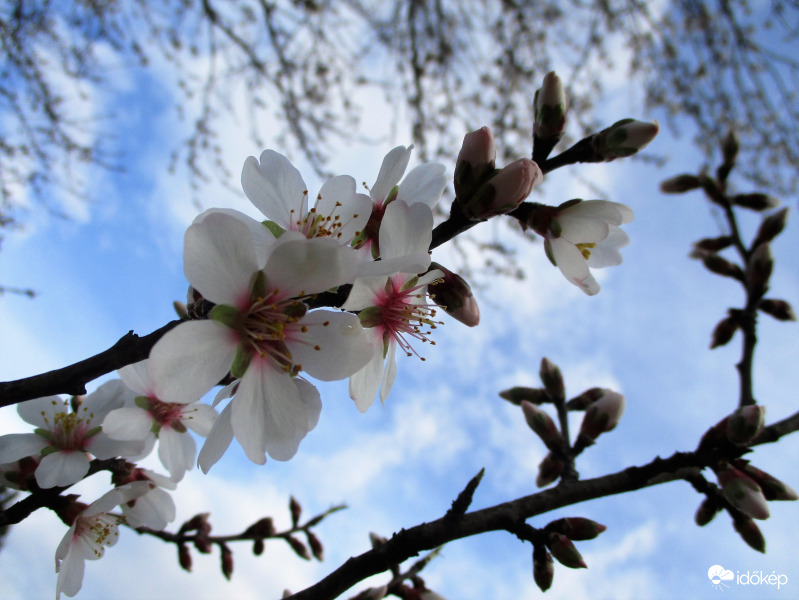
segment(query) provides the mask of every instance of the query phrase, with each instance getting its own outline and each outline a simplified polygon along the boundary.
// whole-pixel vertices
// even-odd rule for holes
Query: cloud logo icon
[[[723,582],[734,579],[734,575],[732,571],[724,569],[721,565],[713,565],[708,570],[708,577],[713,585],[727,587]]]

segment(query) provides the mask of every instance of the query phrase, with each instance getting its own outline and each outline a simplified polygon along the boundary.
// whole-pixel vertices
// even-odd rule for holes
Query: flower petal
[[[137,407],[124,407],[111,411],[106,417],[102,424],[103,432],[112,439],[117,440],[143,440],[151,434],[153,423],[153,417],[146,411]]]
[[[38,486],[44,489],[71,485],[81,480],[88,472],[90,462],[85,453],[78,451],[56,451],[43,457],[35,472],[35,476]]]
[[[217,304],[224,304],[242,308],[248,302],[252,275],[260,268],[252,236],[247,226],[239,220],[224,213],[215,213],[209,215],[203,220],[190,226],[186,231],[184,243],[184,272],[190,284],[208,300]]]
[[[331,239],[315,239],[289,240],[276,246],[268,260],[264,270],[270,291],[279,289],[279,299],[321,292],[345,283],[351,283],[355,278],[357,256],[351,248],[339,244]]]
[[[312,377],[325,381],[332,381],[347,378],[365,365],[371,356],[366,333],[355,315],[348,313],[337,313],[325,310],[319,310],[307,314],[300,322],[304,333],[287,342],[294,364],[298,365]]]
[[[60,396],[48,396],[19,403],[17,407],[17,411],[21,418],[28,423],[37,427],[50,430],[54,426],[56,414],[69,412],[68,408]]]
[[[397,345],[396,341],[392,339],[390,343],[386,358],[385,367],[381,384],[380,395],[381,403],[385,406],[385,400],[387,399],[397,374],[396,353],[396,349]]]
[[[356,279],[346,301],[341,307],[347,311],[356,311],[361,310],[367,307],[376,305],[380,294],[383,292],[386,284],[386,276],[381,276],[377,277],[365,277]]]
[[[224,213],[237,219],[246,225],[252,235],[259,266],[265,264],[267,258],[272,246],[275,244],[276,239],[267,229],[262,222],[234,209],[220,208],[209,208],[194,219],[193,223],[198,223],[204,220],[208,215],[218,213]]]
[[[406,147],[400,146],[393,149],[385,156],[375,183],[370,190],[370,195],[373,201],[378,205],[382,205],[391,191],[399,182],[406,169],[409,162],[413,146]]]
[[[56,594],[57,600],[59,600],[61,593],[71,597],[75,596],[81,590],[85,567],[85,562],[81,552],[70,544],[68,539],[67,549],[60,563],[57,562],[57,569],[58,573],[56,589]],[[74,530],[70,529],[67,533],[67,536],[71,536]]]
[[[4,464],[11,463],[26,457],[33,456],[39,456],[42,449],[50,444],[45,438],[33,433],[25,433],[23,434],[9,434],[0,436],[0,464]]]
[[[432,237],[433,217],[431,208],[424,204],[418,204],[408,205],[400,199],[387,206],[380,228],[380,247],[381,259],[388,259],[402,257],[409,257],[408,266],[400,272],[417,273],[425,271],[429,265],[430,259],[428,252]]]
[[[207,474],[210,468],[221,459],[233,439],[233,431],[231,423],[232,403],[229,403],[216,420],[201,449],[198,458],[198,465],[203,472]]]
[[[602,268],[610,266],[616,266],[622,263],[622,257],[618,249],[623,247],[630,243],[629,236],[618,227],[611,226],[609,235],[606,239],[598,243],[591,253],[588,262],[589,268]]]
[[[158,456],[164,466],[169,472],[171,478],[175,481],[181,481],[186,471],[190,470],[193,466],[196,454],[196,443],[189,433],[180,433],[169,427],[162,427],[159,433],[159,443]]]
[[[265,150],[260,157],[260,163],[253,157],[247,157],[242,172],[241,181],[244,192],[253,204],[267,217],[285,229],[296,229],[296,221],[304,217],[307,212],[307,187],[298,170],[290,163],[286,157],[272,150]]]
[[[356,182],[351,176],[340,176],[329,179],[322,187],[319,193],[319,198],[315,206],[317,214],[330,221],[324,226],[329,230],[335,222],[339,227],[334,234],[334,239],[347,244],[364,229],[371,214],[372,202],[370,198],[362,194],[356,194]]]
[[[349,384],[350,397],[355,401],[356,406],[360,412],[365,412],[372,404],[377,394],[381,381],[384,367],[382,335],[370,335],[371,358],[368,363],[361,369],[351,376]]]
[[[181,420],[184,425],[199,435],[204,437],[208,435],[214,423],[218,416],[218,414],[212,407],[205,404],[196,403],[187,406],[183,411],[183,416]]]
[[[153,348],[150,354],[150,370],[155,386],[157,397],[164,402],[189,403],[196,401],[222,379],[227,373],[232,363],[236,351],[237,341],[233,331],[213,321],[194,321],[180,324],[161,338]]]
[[[153,392],[152,380],[147,370],[147,359],[136,363],[125,366],[117,371],[124,384],[137,395],[142,396],[151,396]]]
[[[444,165],[435,163],[426,163],[418,166],[411,170],[399,186],[397,199],[404,201],[409,204],[420,203],[424,204],[432,209],[440,199],[447,184]]]
[[[563,274],[568,280],[582,289],[587,295],[595,295],[599,290],[599,286],[596,281],[590,273],[587,263],[579,249],[569,241],[562,238],[548,239],[546,242],[550,245],[551,253],[556,264]]]

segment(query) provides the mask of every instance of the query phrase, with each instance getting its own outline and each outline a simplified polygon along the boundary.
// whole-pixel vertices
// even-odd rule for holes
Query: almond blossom
[[[299,171],[282,155],[272,150],[265,150],[257,161],[253,156],[246,158],[241,177],[241,183],[247,197],[262,213],[282,230],[299,231],[308,238],[327,237],[348,245],[362,231],[368,221],[371,209],[371,200],[366,196],[356,193],[356,181],[350,176],[333,177],[324,183],[318,194],[313,208],[308,209],[308,189]]]
[[[150,488],[149,482],[134,482],[108,492],[89,505],[76,502],[66,511],[68,515],[65,519],[71,526],[58,546],[55,556],[56,571],[58,575],[56,589],[56,599],[60,598],[61,593],[71,597],[76,595],[81,588],[85,567],[85,560],[96,560],[102,557],[106,546],[114,546],[118,540],[118,525],[125,517],[108,514],[114,507],[139,497],[148,492]]]
[[[548,257],[561,271],[567,279],[589,295],[595,295],[601,289],[588,268],[600,268],[622,264],[622,258],[619,249],[629,244],[629,237],[618,227],[622,224],[631,222],[633,218],[633,211],[623,204],[602,200],[576,200],[565,203],[549,214],[545,225],[537,224],[536,231],[545,237],[545,249]]]
[[[217,414],[212,407],[196,402],[186,404],[163,402],[158,398],[154,383],[147,369],[148,360],[124,367],[118,371],[123,383],[136,394],[135,405],[118,408],[108,414],[103,423],[103,429],[110,438],[118,440],[144,441],[147,448],[152,448],[157,438],[159,442],[158,454],[162,464],[166,467],[174,481],[181,481],[186,471],[193,467],[196,455],[196,443],[189,433],[189,429],[202,436],[208,436]]]
[[[128,441],[124,442],[113,440],[102,431],[102,422],[108,413],[124,404],[127,391],[118,379],[105,383],[89,396],[74,398],[72,411],[69,403],[58,396],[50,396],[20,403],[17,410],[22,419],[36,427],[35,433],[11,434],[0,437],[0,464],[13,462],[31,456],[41,459],[34,473],[37,483],[42,488],[71,485],[81,480],[89,470],[91,455],[102,460],[122,456],[132,456],[142,452],[144,445],[141,441]]]
[[[444,275],[440,270],[433,270],[421,276],[415,275],[429,268],[430,258],[427,252],[432,235],[432,211],[424,204],[408,205],[399,199],[388,206],[378,235],[382,254],[380,263],[391,264],[394,275],[388,276],[359,277],[354,283],[348,298],[342,309],[359,312],[359,318],[368,333],[370,346],[370,358],[367,364],[350,378],[350,394],[360,411],[366,411],[372,403],[379,388],[381,403],[386,401],[397,371],[395,355],[397,346],[409,356],[416,353],[411,344],[412,339],[433,343],[428,336],[437,325],[435,305],[427,298],[427,287]]]
[[[325,381],[345,378],[360,369],[369,359],[368,344],[358,318],[351,314],[322,310],[309,311],[302,298],[354,280],[356,266],[355,251],[325,237],[309,239],[295,231],[286,231],[268,250],[264,264],[257,253],[248,227],[238,219],[224,213],[213,213],[190,226],[185,236],[184,271],[192,287],[214,305],[209,320],[186,321],[160,339],[151,352],[150,372],[161,402],[188,403],[203,395],[229,375],[238,381],[234,397],[208,435],[206,455],[219,458],[230,441],[229,433],[236,437],[250,460],[263,465],[266,453],[277,460],[288,460],[296,453],[299,443],[316,424],[320,406],[307,392],[306,383],[297,377],[301,371]]]

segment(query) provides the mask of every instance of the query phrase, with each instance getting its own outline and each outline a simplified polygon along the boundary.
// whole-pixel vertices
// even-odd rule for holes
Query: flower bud
[[[300,557],[306,560],[311,560],[311,555],[306,546],[300,540],[295,537],[289,535],[284,538],[289,544],[293,551]]]
[[[779,299],[763,299],[758,303],[758,308],[762,311],[776,319],[782,321],[796,321],[797,318],[791,306],[787,301]]]
[[[579,395],[569,400],[566,404],[566,409],[574,411],[578,410],[582,411],[585,410],[593,403],[600,399],[606,393],[606,389],[597,387],[593,387],[583,392]]]
[[[481,185],[494,170],[496,153],[494,138],[491,131],[487,126],[465,134],[462,147],[457,158],[455,170],[454,185],[456,196],[461,198],[469,195]]]
[[[590,440],[594,440],[602,433],[608,432],[615,428],[619,421],[624,411],[626,403],[624,396],[616,392],[607,389],[604,395],[587,409],[581,425],[579,436]]]
[[[545,487],[554,482],[561,476],[565,468],[564,462],[550,451],[544,458],[539,465],[539,472],[535,482],[538,487]]]
[[[579,517],[571,517],[558,519],[549,523],[545,529],[549,531],[561,533],[573,541],[582,541],[596,538],[599,534],[605,531],[607,527],[590,519]]]
[[[543,173],[537,164],[532,160],[524,158],[509,164],[483,185],[464,204],[464,213],[474,220],[484,220],[494,216],[507,213],[513,210],[527,198],[534,186],[540,183],[543,178]]]
[[[324,558],[324,549],[323,545],[317,536],[310,531],[306,531],[306,536],[312,553],[315,558],[321,562]]]
[[[731,204],[757,211],[763,211],[772,209],[778,207],[780,202],[777,198],[761,193],[750,193],[746,194],[739,194],[731,197]]]
[[[734,131],[729,131],[722,142],[722,147],[721,145],[723,159],[724,163],[731,166],[735,163],[740,147],[738,139]]]
[[[543,140],[559,140],[563,135],[569,103],[560,79],[553,70],[545,76],[541,87],[535,92],[534,101],[534,136]]]
[[[799,499],[797,492],[783,482],[775,478],[771,475],[755,467],[743,460],[737,460],[736,466],[759,485],[764,496],[768,500],[792,501]]]
[[[178,544],[178,556],[179,564],[182,568],[188,572],[191,572],[192,568],[192,559],[189,547],[185,544]]]
[[[724,276],[733,278],[743,282],[744,277],[743,272],[740,266],[725,259],[717,254],[707,254],[702,257],[703,265],[711,272]]]
[[[766,549],[765,539],[755,522],[751,518],[744,516],[734,518],[733,524],[735,529],[746,543],[752,548],[764,554]]]
[[[231,579],[233,571],[233,557],[232,552],[226,544],[220,545],[221,555],[221,569],[224,576],[228,581]]]
[[[717,252],[729,247],[733,244],[733,237],[726,235],[713,238],[703,238],[693,244],[694,250],[691,255],[692,258],[703,258],[708,252],[713,253]]]
[[[302,508],[300,504],[293,495],[290,496],[289,507],[293,526],[296,527],[299,521],[300,515],[301,517]]]
[[[695,522],[699,527],[704,526],[710,523],[719,510],[718,504],[714,501],[707,497],[706,497],[698,508],[695,514]]]
[[[260,519],[245,530],[245,533],[262,537],[272,537],[276,532],[273,522],[272,517],[266,517],[261,519]]]
[[[761,405],[749,405],[738,408],[727,420],[727,436],[730,441],[737,444],[745,444],[753,440],[760,432],[764,425],[765,407]]]
[[[726,462],[721,462],[715,469],[719,484],[726,499],[736,508],[748,516],[757,519],[766,519],[770,515],[766,499],[757,483],[738,469]]]
[[[594,152],[605,161],[611,161],[615,159],[630,156],[644,148],[655,138],[659,131],[659,125],[657,121],[651,122],[644,122],[631,119],[623,119],[595,135],[593,142]]]
[[[540,378],[549,396],[554,400],[561,400],[565,398],[565,388],[562,375],[558,367],[547,358],[545,357],[541,359],[539,374]]]
[[[713,349],[725,345],[731,341],[738,328],[738,320],[733,314],[723,319],[717,324],[712,333],[710,349]]]
[[[443,274],[443,281],[438,282],[430,296],[436,304],[440,306],[450,315],[468,326],[473,327],[479,324],[480,318],[479,308],[468,283],[459,275],[450,271],[438,263],[432,262],[429,269],[439,269]]]
[[[551,532],[548,537],[547,544],[554,558],[558,560],[563,565],[570,568],[588,568],[579,552],[576,548],[571,540],[564,535],[556,532]]]
[[[773,269],[773,260],[768,243],[763,243],[756,247],[750,256],[748,266],[749,286],[752,293],[757,296],[762,296],[766,291],[768,287],[768,283]]]
[[[778,235],[783,231],[787,220],[788,208],[786,207],[766,217],[762,222],[760,226],[753,242],[753,248],[761,244],[772,241]]]
[[[527,401],[531,403],[540,405],[549,398],[543,389],[518,386],[503,391],[499,393],[500,397],[516,405],[520,405],[522,401]]]
[[[253,553],[256,557],[262,555],[265,549],[265,543],[263,538],[257,538],[253,540]]]
[[[696,175],[688,174],[681,174],[665,180],[661,182],[660,187],[661,192],[668,194],[678,194],[700,188],[701,184],[700,180]]]
[[[536,585],[544,592],[551,587],[554,576],[554,565],[551,553],[547,551],[545,545],[536,545],[533,550],[533,574]]]
[[[528,425],[541,439],[548,449],[556,451],[563,447],[563,439],[561,434],[554,422],[546,412],[534,405],[526,401],[522,401],[521,406],[525,419]]]

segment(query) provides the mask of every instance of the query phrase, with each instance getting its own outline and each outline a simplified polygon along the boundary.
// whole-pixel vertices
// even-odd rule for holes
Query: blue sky
[[[627,410],[618,428],[581,456],[577,467],[583,477],[597,476],[694,447],[705,430],[736,407],[738,383],[734,365],[740,355],[739,337],[726,348],[708,351],[711,328],[743,297],[735,283],[710,275],[687,255],[693,240],[719,234],[719,220],[697,193],[680,197],[660,195],[657,182],[674,173],[696,170],[703,163],[686,138],[676,139],[664,130],[650,148],[671,158],[664,170],[629,160],[548,174],[537,200],[555,204],[576,197],[596,197],[574,174],[605,190],[605,199],[626,203],[636,211],[622,266],[601,272],[601,293],[587,298],[547,262],[540,243],[521,240],[501,218],[478,227],[473,234],[483,240],[503,239],[516,246],[526,280],[482,278],[476,292],[483,316],[480,326],[471,330],[450,319],[436,333],[437,346],[418,348],[428,361],[401,357],[397,382],[384,409],[377,404],[362,416],[348,398],[345,382],[319,385],[324,405],[321,420],[290,462],[252,465],[235,444],[207,476],[193,470],[175,491],[179,524],[197,512],[211,511],[215,533],[235,532],[267,514],[288,525],[287,501],[292,493],[311,515],[344,501],[350,508],[329,518],[318,530],[328,556],[323,564],[301,562],[279,543],[269,543],[263,557],[252,557],[246,544],[234,547],[235,571],[230,584],[219,573],[218,557],[195,555],[193,574],[178,569],[174,548],[128,531],[100,562],[88,563],[80,598],[278,598],[285,588],[298,591],[367,547],[370,530],[383,535],[442,516],[465,483],[483,466],[487,470],[472,507],[480,508],[532,493],[543,446],[524,423],[519,410],[498,399],[497,392],[513,385],[536,385],[539,360],[545,355],[561,367],[570,396],[596,385],[616,389],[627,397]],[[24,231],[7,236],[0,258],[2,284],[34,288],[41,294],[34,300],[8,295],[0,298],[0,380],[10,380],[73,363],[108,347],[129,330],[147,334],[174,317],[171,302],[186,297],[181,255],[183,231],[196,213],[185,179],[166,175],[169,146],[183,127],[174,118],[157,75],[142,80],[120,74],[119,95],[96,99],[96,110],[134,106],[115,135],[127,168],[123,174],[91,173],[93,203],[72,209],[73,221],[56,219],[31,206]],[[799,532],[796,503],[771,503],[772,518],[759,524],[769,545],[766,556],[752,551],[738,538],[725,514],[700,530],[692,522],[700,498],[686,483],[674,483],[618,497],[605,498],[530,520],[535,527],[561,516],[586,516],[609,526],[598,539],[577,545],[590,569],[575,571],[557,565],[549,598],[716,598],[706,574],[713,563],[734,571],[787,574],[788,589],[734,585],[720,594],[725,598],[770,598],[799,586],[799,568],[793,551]],[[531,549],[506,532],[451,543],[423,573],[429,585],[449,599],[537,597],[530,571]],[[51,598],[55,587],[52,555],[66,529],[54,515],[42,511],[13,529],[0,556],[0,598]],[[767,406],[769,423],[793,413],[799,381],[796,324],[779,324],[763,316],[756,358],[756,398]],[[409,139],[390,135],[379,102],[364,117],[364,129],[387,134],[379,147],[354,146],[338,153],[330,169],[373,183],[384,153]],[[792,213],[786,233],[776,240],[772,295],[799,305],[798,230]],[[776,446],[757,448],[753,463],[799,489],[796,435]],[[230,121],[224,141],[229,168],[237,175],[245,157],[262,151],[246,141],[246,126]],[[636,109],[620,78],[615,92],[596,113],[607,124],[622,117],[657,118]],[[205,207],[230,205],[256,215],[244,197],[212,186],[201,199]],[[13,409],[0,410],[0,434],[27,430]],[[89,502],[108,488],[103,475],[78,485]],[[446,265],[457,264],[452,251],[445,246],[433,258]],[[312,191],[320,187],[307,165],[296,162]],[[759,219],[748,214],[743,229],[751,235]],[[478,265],[481,257],[471,251],[469,260]],[[795,199],[783,199],[795,211]]]

